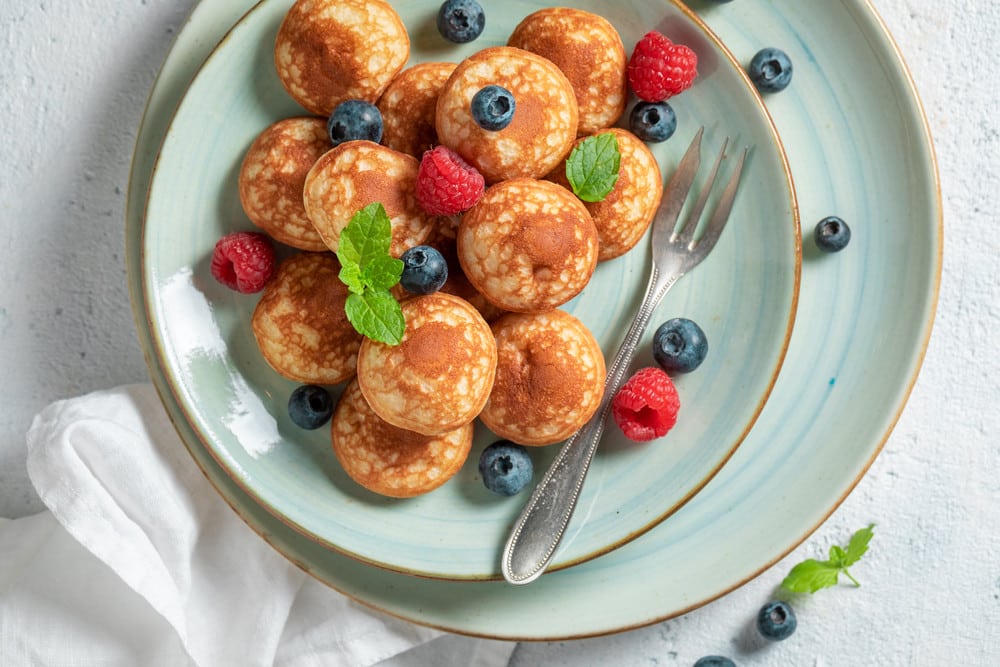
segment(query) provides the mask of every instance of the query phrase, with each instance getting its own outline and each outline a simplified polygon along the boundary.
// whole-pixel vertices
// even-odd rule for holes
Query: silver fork
[[[677,221],[700,165],[700,150],[704,127],[697,132],[666,188],[661,205],[653,221],[652,240],[652,266],[646,293],[622,344],[608,368],[603,399],[594,416],[565,443],[516,521],[503,551],[501,565],[503,576],[510,583],[525,584],[535,580],[544,572],[554,555],[572,516],[588,469],[600,440],[613,398],[623,382],[639,342],[657,305],[677,280],[704,259],[715,245],[729,217],[747,154],[744,150],[701,237],[694,240],[694,234],[723,160],[729,139],[724,142],[707,181],[695,202],[684,225],[677,227]]]

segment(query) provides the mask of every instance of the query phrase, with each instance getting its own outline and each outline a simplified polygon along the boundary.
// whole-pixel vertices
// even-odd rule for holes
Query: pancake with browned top
[[[658,162],[646,144],[629,131],[618,128],[611,128],[603,132],[615,133],[620,155],[620,165],[618,179],[609,194],[599,202],[583,202],[592,217],[600,239],[599,260],[604,261],[621,256],[638,244],[654,218],[662,198],[663,182]],[[547,178],[563,186],[570,187],[564,169],[556,169]]]
[[[615,124],[624,110],[627,96],[626,83],[627,56],[620,35],[611,23],[601,16],[583,10],[565,7],[551,7],[534,12],[523,19],[510,36],[508,45],[535,53],[553,62],[566,76],[575,92],[579,113],[579,134],[589,134]]]
[[[372,203],[381,203],[391,221],[392,235],[390,253],[397,258],[409,248],[423,243],[432,233],[437,221],[422,210],[416,199],[415,185],[419,164],[416,158],[369,141],[349,141],[339,145],[321,157],[307,175],[304,187],[304,202],[307,215],[330,250],[337,250],[340,234],[357,211]]]
[[[441,91],[449,77],[456,67],[456,63],[438,62],[429,62],[415,65],[400,72],[390,83],[377,104],[383,118],[383,134],[381,143],[395,150],[420,158],[423,153],[439,143],[435,126],[436,104]]]
[[[404,498],[420,495],[440,487],[460,470],[470,451],[473,435],[473,426],[471,422],[440,435],[427,436],[393,426],[379,417],[370,407],[360,390],[357,380],[353,380],[345,389],[339,400],[332,420],[331,435],[333,451],[346,473],[356,482],[368,490],[385,496]]]
[[[582,322],[568,313],[557,309],[535,314],[510,313],[499,318],[492,327],[497,342],[498,356],[497,372],[490,398],[480,415],[482,422],[499,436],[524,445],[548,445],[566,439],[584,425],[596,411],[602,398],[606,373],[603,353],[595,338]]]
[[[404,24],[390,4],[381,0],[297,0],[287,12],[277,34],[274,56],[277,73],[288,94],[311,113],[328,116],[339,103],[349,99],[360,99],[374,104],[393,78],[404,66],[409,56],[410,42]]]
[[[465,274],[476,289],[501,309],[518,312],[536,312],[553,308],[575,297],[588,283],[597,263],[598,237],[589,213],[577,197],[565,188],[548,181],[529,179],[512,179],[491,186],[477,204],[462,217],[457,238],[458,257]]]
[[[332,147],[329,139],[325,120],[313,117],[298,117],[281,120],[265,129],[254,141],[244,157],[238,179],[238,188],[242,207],[250,220],[277,241],[308,251],[326,251],[327,247],[306,214],[302,195],[306,175],[315,162]]]
[[[457,152],[480,171],[489,183],[519,177],[540,178],[553,169],[567,154],[577,134],[578,114],[575,94],[565,75],[550,61],[530,52],[510,47],[493,47],[481,50],[460,63],[449,79],[439,97],[436,113],[436,127],[440,142]],[[495,131],[484,129],[472,118],[471,105],[474,95],[488,85],[500,85],[513,95],[515,107],[510,125]]]
[[[348,292],[346,287],[339,279],[340,264],[332,253],[301,253],[284,260],[278,267],[275,275],[265,288],[251,318],[252,331],[265,359],[272,368],[284,377],[298,382],[316,384],[337,384],[355,375],[357,355],[362,338],[346,318],[344,307]]]
[[[445,433],[470,422],[478,415],[486,401],[493,383],[496,366],[496,344],[489,326],[475,308],[462,299],[442,292],[406,299],[401,305],[406,325],[401,343],[393,347],[367,338],[363,341],[358,357],[358,377],[361,389],[372,408],[380,417],[398,427],[428,435]]]

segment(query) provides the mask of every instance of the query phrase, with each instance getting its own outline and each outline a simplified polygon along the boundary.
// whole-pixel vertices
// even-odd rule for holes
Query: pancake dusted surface
[[[363,341],[358,358],[358,375],[361,389],[372,408],[379,416],[398,427],[429,435],[443,433],[470,422],[478,415],[486,401],[493,383],[497,359],[496,344],[489,326],[476,309],[464,300],[449,294],[440,292],[406,299],[401,305],[406,325],[401,343],[395,347],[367,339]]]
[[[348,99],[360,99],[374,104],[393,78],[404,66],[409,56],[410,41],[405,26],[390,4],[381,0],[297,0],[288,11],[279,29],[275,43],[274,58],[277,73],[288,94],[311,113],[327,117],[339,103]]]
[[[332,253],[300,253],[287,259],[280,264],[273,279],[266,287],[252,315],[251,327],[262,354],[271,367],[284,377],[298,382],[317,384],[337,384],[355,375],[357,356],[362,338],[346,318],[344,307],[348,291],[338,277],[340,264]]]
[[[245,155],[239,174],[239,195],[244,210],[250,220],[277,241],[307,251],[325,251],[327,247],[306,214],[302,194],[306,175],[316,161],[332,147],[328,137],[326,120],[314,117],[296,117],[282,120],[266,128],[254,141]]]
[[[535,312],[556,307],[576,296],[588,284],[597,262],[599,237],[587,209],[569,190],[550,182],[531,179],[513,179],[491,186],[480,201],[464,215],[458,231],[458,256],[465,274],[476,289],[501,309],[518,312]]]
[[[626,83],[627,58],[621,38],[614,26],[603,17],[583,10],[564,7],[553,7],[537,11],[524,18],[509,37],[508,45],[530,51],[550,60],[564,73],[572,86],[577,100],[579,115],[579,134],[589,134],[615,124],[625,108],[627,94]]]
[[[530,52],[510,47],[491,47],[478,52],[459,63],[441,93],[436,110],[436,128],[441,143],[453,149],[480,171],[488,182],[521,177],[539,178],[551,171],[568,153],[577,134],[578,114],[575,94],[564,74],[550,61]],[[515,110],[510,124],[502,130],[492,131],[481,128],[471,116],[471,100],[486,85],[499,85],[511,92],[515,101]]]
[[[399,498],[413,497],[440,487],[460,470],[470,452],[473,436],[473,427],[471,423],[440,435],[426,436],[396,427],[383,420],[370,408],[360,389],[356,379],[345,388],[336,408],[331,425],[331,437],[334,453],[347,474],[360,485],[378,494]]]

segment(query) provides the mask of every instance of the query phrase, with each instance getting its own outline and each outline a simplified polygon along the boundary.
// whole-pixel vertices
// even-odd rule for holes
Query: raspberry
[[[223,237],[216,243],[211,260],[210,269],[213,276],[221,283],[230,288],[245,294],[260,292],[275,272],[275,250],[269,237],[260,232],[234,232]]]
[[[614,419],[626,437],[634,441],[642,442],[663,436],[675,425],[680,404],[676,389],[669,376],[662,370],[656,367],[646,367],[636,372],[621,388],[615,396],[612,403],[612,412]]]
[[[455,215],[472,207],[482,197],[485,187],[485,181],[483,176],[454,151],[444,146],[439,146],[424,153],[419,168],[416,184],[416,192],[418,203],[429,215]]]
[[[697,74],[697,56],[688,46],[673,43],[659,32],[651,31],[638,42],[629,61],[627,71],[629,83],[637,96],[646,102],[661,102],[685,90],[691,86]]]

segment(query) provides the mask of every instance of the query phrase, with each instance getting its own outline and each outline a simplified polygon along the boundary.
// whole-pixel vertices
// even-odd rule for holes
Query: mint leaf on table
[[[382,204],[373,203],[356,212],[348,224],[341,232],[338,242],[337,256],[341,264],[340,279],[350,291],[345,304],[346,315],[356,331],[371,339],[391,345],[399,345],[406,325],[400,306],[389,290],[398,283],[403,269],[403,261],[388,255],[391,244],[391,222]]]
[[[602,201],[611,191],[618,180],[620,167],[620,154],[617,139],[613,133],[608,132],[589,137],[578,144],[571,152],[566,163],[566,175],[574,193],[583,201],[592,202]]]
[[[840,574],[845,574],[858,588],[861,584],[850,574],[847,568],[857,562],[867,551],[869,543],[873,535],[874,524],[859,530],[852,536],[846,549],[836,545],[831,546],[828,560],[808,559],[794,566],[780,585],[791,592],[804,592],[813,593],[824,588],[831,587],[838,583]]]

